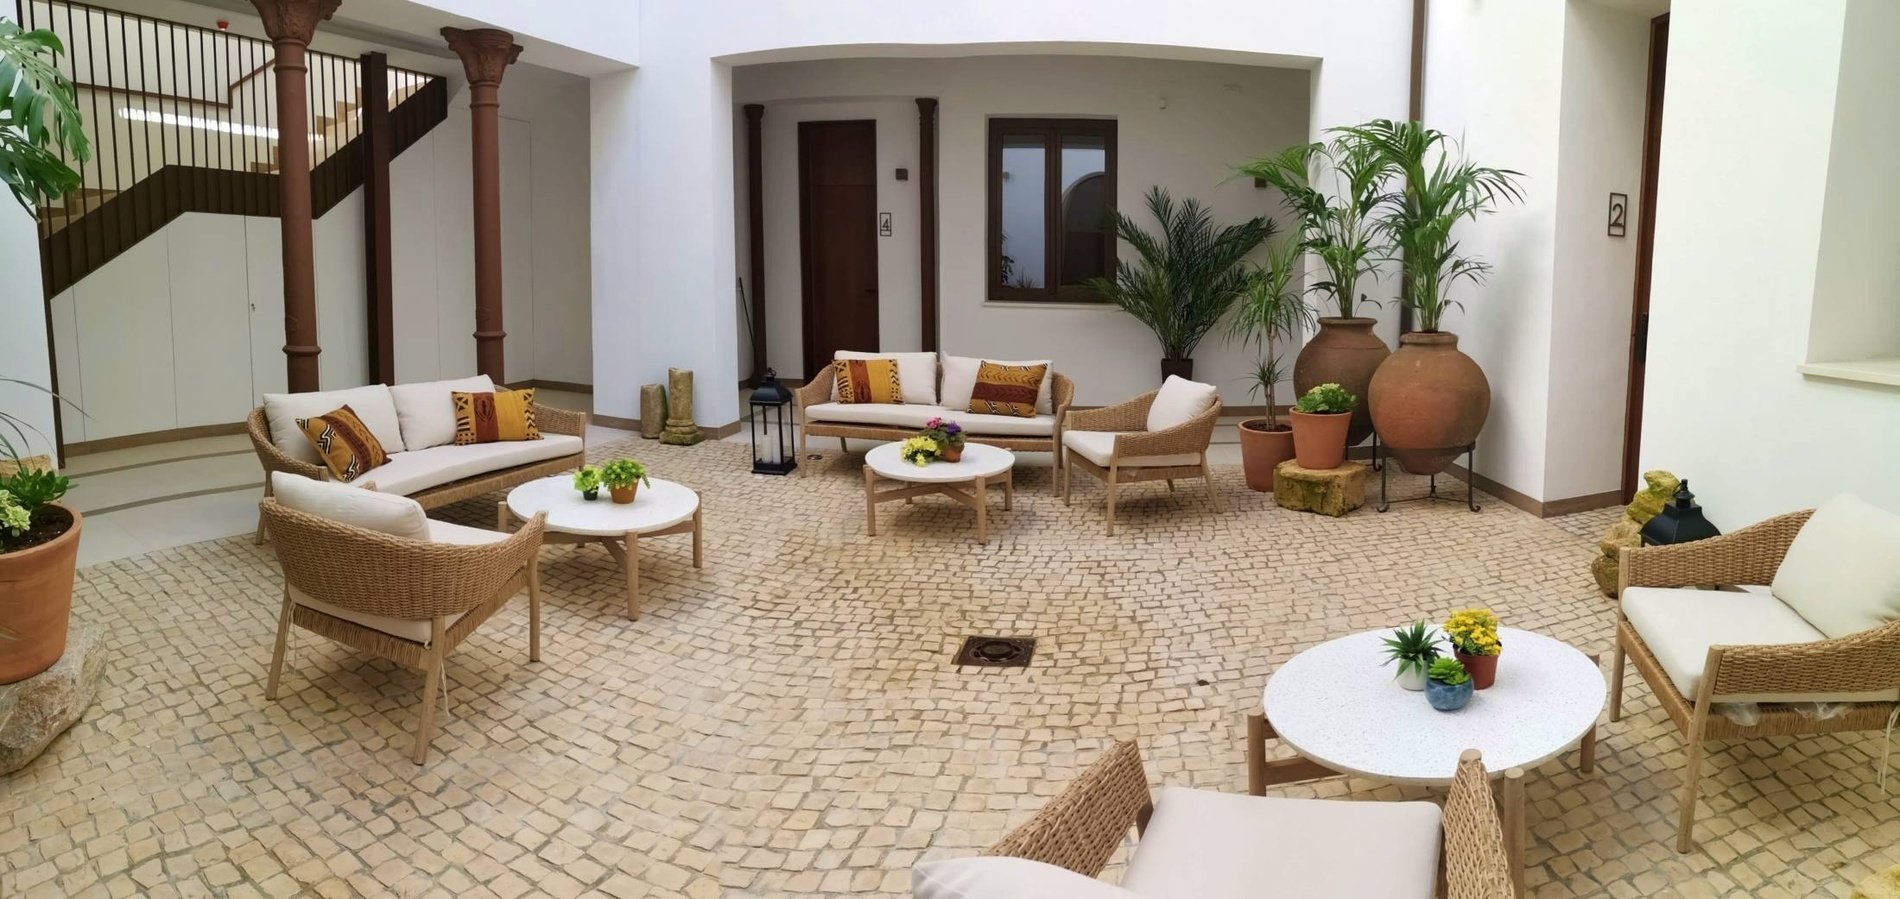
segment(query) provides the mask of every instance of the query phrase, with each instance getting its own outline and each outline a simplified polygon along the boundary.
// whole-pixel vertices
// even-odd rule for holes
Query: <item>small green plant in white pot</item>
[[[1424,691],[1427,673],[1432,663],[1441,657],[1442,651],[1438,643],[1439,633],[1424,621],[1418,621],[1409,626],[1395,629],[1392,636],[1383,640],[1388,656],[1386,664],[1398,663],[1395,680],[1401,688],[1411,691]]]

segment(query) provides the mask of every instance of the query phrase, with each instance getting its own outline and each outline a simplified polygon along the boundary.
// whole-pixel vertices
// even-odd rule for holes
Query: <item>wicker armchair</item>
[[[540,596],[537,561],[546,515],[539,515],[512,535],[473,545],[407,539],[325,519],[265,499],[260,505],[261,516],[270,528],[286,582],[265,696],[276,701],[289,631],[292,624],[378,657],[425,672],[421,709],[411,759],[422,764],[433,737],[435,705],[446,655],[525,586],[530,600],[529,661],[540,661]]]
[[[1710,645],[1693,697],[1680,689],[1623,609],[1619,609],[1616,650],[1611,685],[1610,720],[1620,720],[1625,656],[1632,660],[1658,701],[1683,734],[1687,756],[1679,810],[1677,851],[1690,852],[1703,747],[1705,741],[1883,730],[1897,711],[1895,702],[1854,702],[1843,714],[1816,719],[1787,703],[1842,694],[1873,693],[1900,688],[1900,620],[1844,638],[1770,645]],[[1684,544],[1622,549],[1619,558],[1619,597],[1636,587],[1671,588],[1771,584],[1798,532],[1813,513],[1809,510],[1782,515],[1720,537]],[[1714,704],[1772,695],[1785,701],[1761,703],[1757,722],[1744,725],[1711,710]],[[1761,594],[1698,590],[1694,596],[1721,603],[1757,602]]]
[[[1107,534],[1114,535],[1118,486],[1163,479],[1172,493],[1175,479],[1202,478],[1209,503],[1216,513],[1223,511],[1206,456],[1223,405],[1217,398],[1207,410],[1184,423],[1161,431],[1146,431],[1149,411],[1160,391],[1156,390],[1117,405],[1069,412],[1062,430],[1072,436],[1064,443],[1061,492],[1065,505],[1071,501],[1071,475],[1077,467],[1106,483],[1105,505]],[[1078,432],[1115,432],[1111,451],[1104,462],[1090,459],[1074,446]]]
[[[1133,824],[1142,842],[1160,839],[1160,827],[1138,749],[1133,742],[1120,742],[1034,815],[983,854],[1022,858],[1062,867],[1088,877],[1098,876]],[[1470,749],[1463,753],[1442,813],[1440,868],[1450,899],[1509,899],[1513,894],[1502,829],[1479,752]],[[1315,890],[1310,878],[1351,876],[1305,857],[1272,857],[1271,846],[1258,847],[1263,858],[1241,858],[1217,851],[1197,854],[1200,859],[1247,866],[1250,873],[1264,866],[1283,866],[1290,872],[1301,868],[1306,889],[1288,895],[1368,895],[1351,889],[1364,884],[1321,884],[1334,888]],[[1359,813],[1377,811],[1394,803],[1339,803],[1323,800],[1273,799],[1215,794],[1217,798],[1281,810],[1275,814],[1297,818],[1299,807],[1307,803],[1361,806]],[[1345,855],[1362,854],[1379,834],[1371,831],[1338,850]],[[1138,865],[1132,860],[1122,886],[1140,895]],[[1143,845],[1139,841],[1132,858],[1139,858]],[[1434,884],[1418,884],[1429,895]],[[1391,846],[1381,844],[1376,849],[1390,853]],[[1259,883],[1261,891],[1270,891],[1270,883]]]

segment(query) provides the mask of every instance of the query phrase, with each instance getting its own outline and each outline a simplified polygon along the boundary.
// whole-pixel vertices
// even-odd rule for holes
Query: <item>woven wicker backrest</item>
[[[259,505],[268,526],[287,583],[313,598],[352,610],[410,621],[463,613],[492,598],[515,575],[533,563],[543,535],[545,516],[540,514],[503,542],[473,546],[412,540],[344,524],[282,506],[268,498]]]
[[[1137,746],[1132,741],[1119,742],[1031,818],[986,851],[984,855],[1017,857],[1056,865],[1090,877],[1098,876],[1133,824],[1144,823],[1152,808],[1149,788]]]
[[[1448,899],[1512,899],[1513,889],[1502,829],[1486,772],[1479,753],[1468,749],[1461,758],[1443,810],[1445,876]]]

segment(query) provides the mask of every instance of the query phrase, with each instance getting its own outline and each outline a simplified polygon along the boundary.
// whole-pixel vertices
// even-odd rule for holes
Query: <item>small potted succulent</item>
[[[582,496],[585,501],[597,501],[602,483],[601,469],[591,466],[583,465],[573,476],[573,486]]]
[[[646,467],[636,460],[622,458],[605,463],[600,470],[600,479],[609,488],[613,502],[620,504],[629,504],[634,502],[638,487],[644,483],[650,484]]]
[[[927,437],[935,441],[940,448],[940,457],[947,462],[960,462],[966,440],[963,430],[957,422],[935,417],[926,422],[924,429],[919,436]]]
[[[1476,689],[1482,690],[1491,687],[1495,681],[1498,658],[1501,652],[1501,644],[1498,633],[1499,619],[1488,609],[1473,608],[1455,611],[1442,626],[1452,644],[1456,658],[1470,674]]]
[[[900,458],[920,468],[942,457],[943,449],[936,439],[923,433],[906,439],[900,446]]]
[[[1351,414],[1357,403],[1357,397],[1336,383],[1324,383],[1314,387],[1299,398],[1290,413],[1296,462],[1300,467],[1311,470],[1329,470],[1341,466],[1345,459],[1347,434],[1351,421]]]
[[[1409,626],[1396,629],[1391,637],[1384,640],[1388,657],[1385,664],[1399,663],[1395,680],[1401,688],[1411,691],[1425,690],[1426,676],[1431,664],[1440,658],[1441,650],[1437,643],[1438,632],[1423,621],[1418,621]]]
[[[1440,711],[1455,711],[1467,706],[1473,694],[1472,677],[1461,663],[1454,658],[1441,658],[1434,661],[1429,668],[1425,690],[1427,700],[1432,707]]]

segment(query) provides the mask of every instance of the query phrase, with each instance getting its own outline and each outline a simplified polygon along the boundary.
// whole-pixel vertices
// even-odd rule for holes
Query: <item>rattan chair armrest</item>
[[[1514,891],[1502,826],[1487,773],[1479,753],[1474,748],[1462,754],[1443,809],[1445,895],[1452,899],[1509,899]]]
[[[1073,380],[1058,372],[1051,372],[1051,408],[1058,423],[1063,421],[1067,412],[1073,403],[1075,386]]]
[[[806,406],[827,402],[831,399],[835,376],[835,362],[827,364],[824,368],[805,383],[794,390],[793,395],[796,406],[802,411]]]
[[[277,471],[291,473],[317,480],[325,479],[328,473],[326,467],[293,458],[277,447],[271,437],[266,413],[263,407],[256,407],[246,419],[246,431],[265,474],[265,490],[267,495],[271,493],[270,472]]]
[[[1713,646],[1705,663],[1704,680],[1712,685],[1711,696],[1783,695],[1860,693],[1900,689],[1900,620],[1853,635],[1807,643]]]
[[[1197,454],[1206,452],[1223,407],[1217,399],[1211,407],[1183,424],[1158,431],[1122,434],[1116,437],[1113,455],[1117,458],[1129,458],[1181,454]]]
[[[1619,593],[1625,587],[1674,587],[1771,583],[1796,534],[1812,514],[1812,509],[1777,516],[1727,534],[1703,540],[1666,546],[1623,548],[1619,554]]]
[[[544,433],[551,433],[585,438],[588,415],[584,412],[559,408],[535,403],[533,408],[537,429]]]
[[[1016,857],[1057,865],[1092,878],[1099,874],[1131,826],[1145,827],[1153,808],[1146,776],[1136,744],[1124,741],[1116,744],[1036,814],[985,851],[984,855]]]
[[[1069,431],[1140,431],[1145,429],[1148,412],[1159,392],[1155,390],[1119,404],[1084,410],[1069,410],[1062,428]]]

